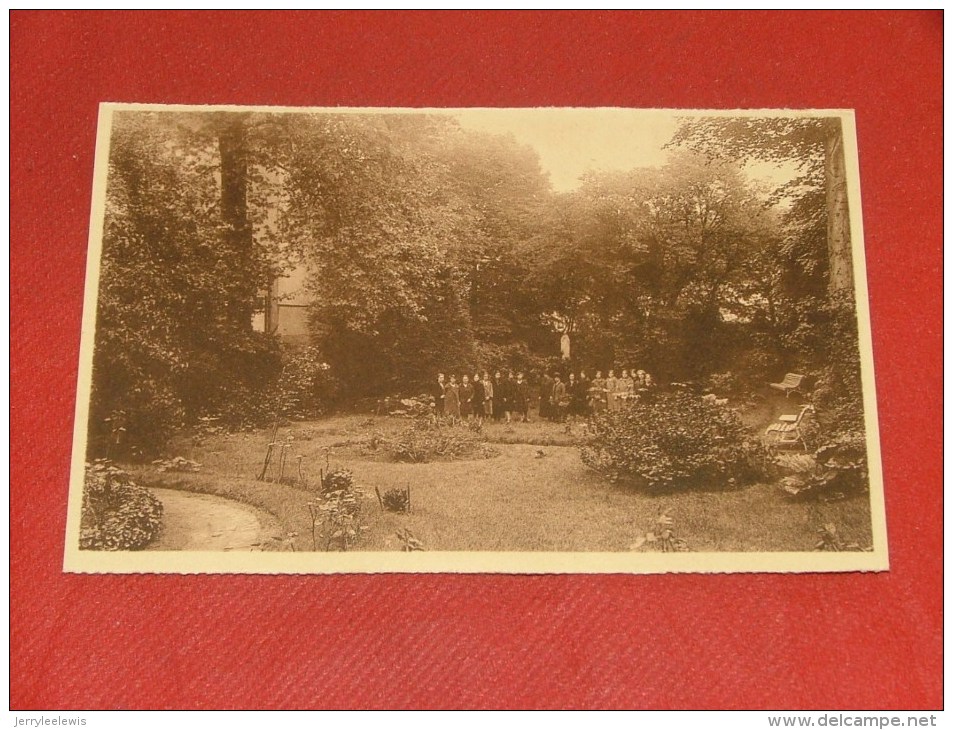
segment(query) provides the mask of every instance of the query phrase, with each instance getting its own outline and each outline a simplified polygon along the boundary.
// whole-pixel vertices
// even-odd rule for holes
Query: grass
[[[584,434],[583,424],[563,425],[543,422],[487,425],[484,433],[499,454],[492,458],[413,464],[394,463],[386,458],[386,441],[408,424],[406,419],[391,417],[337,416],[319,421],[293,424],[279,429],[278,440],[293,437],[291,454],[303,456],[302,469],[306,483],[317,484],[320,469],[328,463],[353,470],[356,482],[365,492],[362,517],[368,527],[357,550],[400,550],[397,529],[409,528],[428,550],[547,551],[624,551],[653,526],[659,510],[672,507],[676,533],[694,551],[810,551],[817,540],[816,531],[826,523],[834,523],[845,542],[871,543],[871,520],[866,496],[832,503],[798,503],[790,501],[775,485],[762,484],[731,491],[653,495],[608,482],[584,466],[574,445]],[[150,465],[129,468],[141,483],[218,495],[246,503],[275,516],[277,538],[298,534],[282,543],[287,549],[311,550],[309,503],[315,494],[303,486],[256,481],[271,434],[269,430],[209,436],[197,443],[183,438],[169,453],[201,462],[201,473],[160,473]],[[390,488],[411,486],[413,508],[409,514],[383,513],[373,492],[376,485],[382,493]],[[788,404],[759,403],[751,427],[774,419]],[[375,434],[381,443],[377,451],[368,450],[367,439]],[[297,474],[297,461],[291,457],[286,473]]]

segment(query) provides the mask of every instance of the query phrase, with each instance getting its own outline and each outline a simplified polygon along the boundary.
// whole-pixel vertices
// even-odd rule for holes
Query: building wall
[[[273,283],[270,295],[266,302],[268,309],[268,317],[264,311],[255,314],[253,325],[257,331],[265,331],[267,325],[268,331],[277,335],[285,343],[300,345],[307,345],[310,339],[309,314],[310,295],[306,288],[308,272],[306,266],[300,265],[290,271],[287,275],[277,278]]]

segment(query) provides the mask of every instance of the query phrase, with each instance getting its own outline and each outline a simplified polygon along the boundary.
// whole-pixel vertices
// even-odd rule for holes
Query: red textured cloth
[[[941,388],[942,12],[569,13],[82,13],[13,11],[11,18],[11,294],[12,298],[11,705],[16,708],[586,707],[681,708],[936,708],[941,706],[942,463]],[[97,111],[99,101],[382,106],[600,106],[723,108],[856,108],[892,570],[883,574],[599,576],[96,576],[64,574],[61,570]]]

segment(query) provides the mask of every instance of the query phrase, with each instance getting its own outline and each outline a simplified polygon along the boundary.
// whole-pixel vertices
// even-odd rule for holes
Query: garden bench
[[[791,392],[799,388],[804,378],[804,375],[792,373],[787,373],[780,383],[769,383],[770,387],[784,392],[787,398]]]
[[[800,428],[805,414],[809,411],[814,413],[814,406],[809,404],[802,407],[798,414],[787,414],[779,416],[778,420],[767,428],[765,432],[765,441],[774,436],[774,445],[791,444],[800,441],[806,452],[807,446]]]

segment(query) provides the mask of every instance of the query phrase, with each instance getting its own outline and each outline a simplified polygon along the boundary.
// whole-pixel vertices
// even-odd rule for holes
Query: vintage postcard
[[[586,573],[875,571],[889,568],[866,281],[854,113],[843,110],[647,110],[615,108],[407,109],[162,106],[108,103],[100,109],[65,559],[70,572],[276,573],[411,572]]]

